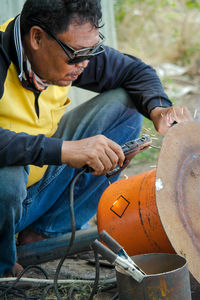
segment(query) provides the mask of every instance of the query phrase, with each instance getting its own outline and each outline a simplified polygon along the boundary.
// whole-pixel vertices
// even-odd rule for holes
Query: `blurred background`
[[[190,0],[114,0],[115,23],[117,38],[117,45],[119,50],[138,57],[150,64],[155,68],[162,82],[166,92],[172,101],[174,105],[184,105],[188,107],[196,121],[200,120],[200,55],[200,1]],[[145,171],[152,167],[155,167],[162,142],[163,137],[156,133],[151,122],[145,118],[143,129],[143,133],[151,136],[153,143],[158,149],[155,148],[144,152],[135,157],[132,163],[135,167],[130,170],[125,170],[128,175],[139,173],[144,170]]]
[[[200,22],[200,1],[175,0],[177,1],[163,0],[114,0],[118,45],[119,49],[141,57],[147,62],[155,64],[163,62],[170,62],[182,65],[191,65],[200,60],[200,36],[199,32]]]

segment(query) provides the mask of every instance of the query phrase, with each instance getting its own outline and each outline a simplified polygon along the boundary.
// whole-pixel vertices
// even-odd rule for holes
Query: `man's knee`
[[[102,105],[100,106],[105,105],[113,103],[117,103],[117,102],[127,107],[135,108],[135,106],[133,101],[130,96],[125,90],[121,88],[118,88],[116,89],[109,90],[97,96],[98,102]]]

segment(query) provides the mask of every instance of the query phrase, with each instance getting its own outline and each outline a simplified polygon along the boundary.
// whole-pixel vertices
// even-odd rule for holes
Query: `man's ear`
[[[33,26],[30,30],[29,34],[30,42],[32,49],[37,50],[41,47],[42,39],[44,38],[44,34],[45,34],[43,30],[38,26]]]

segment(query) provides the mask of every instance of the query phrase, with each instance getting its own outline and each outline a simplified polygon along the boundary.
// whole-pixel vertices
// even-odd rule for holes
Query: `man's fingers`
[[[165,134],[171,126],[172,126],[176,123],[178,123],[186,121],[192,121],[193,119],[191,114],[187,107],[181,106],[183,107],[177,107],[174,106],[165,108],[159,107],[157,107],[153,109],[150,115],[151,118],[157,131],[161,134]]]
[[[116,162],[115,167],[116,165],[117,164],[121,167],[123,164],[125,157],[125,156],[122,150],[121,146],[114,142],[112,142],[114,143],[110,146],[112,150],[115,154],[116,161],[114,161],[115,164]]]
[[[174,123],[175,122],[180,123],[178,122],[189,121],[193,120],[192,116],[187,108],[183,106],[181,107],[175,107],[173,106],[169,111],[167,115],[169,116],[169,121],[170,125]]]
[[[100,158],[99,156],[98,164],[92,167],[95,169],[94,175],[104,175],[115,168],[117,164],[123,164],[123,158],[124,156],[122,151],[122,156],[119,150],[118,151],[120,156],[120,160],[119,158],[115,151],[116,151],[117,151],[115,147],[114,146],[115,150],[114,152],[110,147],[107,147],[104,153],[101,153]]]
[[[64,141],[62,147],[62,153],[61,157],[62,163],[65,163],[71,167],[75,168],[79,168],[85,165],[90,166],[94,170],[93,174],[98,175],[105,174],[109,171],[113,170],[117,164],[122,165],[125,157],[122,150],[120,145],[119,145],[113,141],[102,135],[91,137],[76,141]]]
[[[111,149],[106,149],[106,154],[110,162],[110,166],[107,167],[108,171],[111,171],[109,170],[115,168],[118,163],[119,159],[117,154]]]

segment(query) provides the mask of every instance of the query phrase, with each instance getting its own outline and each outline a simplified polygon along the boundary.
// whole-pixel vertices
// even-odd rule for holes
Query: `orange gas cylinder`
[[[104,192],[99,203],[97,213],[97,221],[99,234],[103,230],[105,230],[117,241],[121,244],[130,256],[147,253],[173,253],[175,252],[165,232],[160,219],[156,204],[155,193],[155,187],[156,169],[125,179],[120,180],[110,185]]]

